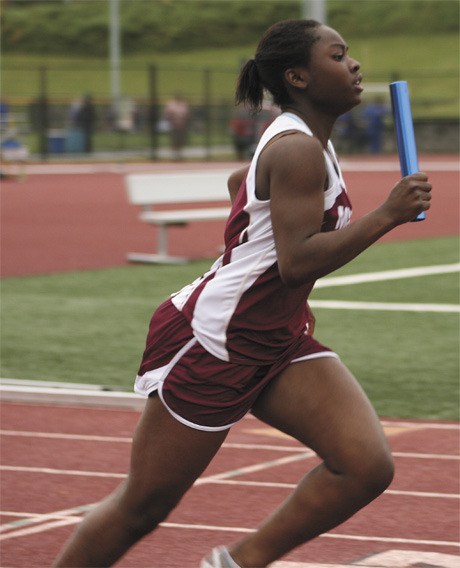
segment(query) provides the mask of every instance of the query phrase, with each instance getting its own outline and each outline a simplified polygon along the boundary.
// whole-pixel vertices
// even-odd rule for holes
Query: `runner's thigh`
[[[162,489],[179,496],[188,489],[204,470],[214,456],[228,434],[228,430],[215,432],[207,432],[198,430],[182,424],[169,414],[157,395],[148,398],[133,440],[130,473],[128,483],[130,493],[142,499],[150,493],[156,493]]]
[[[293,363],[263,391],[253,408],[253,414],[266,423],[292,436],[313,450],[333,467],[338,466],[353,458],[362,459],[367,456],[388,451],[386,439],[377,416],[365,393],[351,373],[340,360],[330,357],[325,357]]]

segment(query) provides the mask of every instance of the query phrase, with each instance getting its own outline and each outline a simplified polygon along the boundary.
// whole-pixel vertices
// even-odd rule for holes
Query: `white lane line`
[[[195,485],[205,484],[213,481],[237,476],[260,471],[312,457],[317,454],[309,450],[301,453],[259,463],[249,466],[236,469],[205,477],[199,478],[195,483]],[[102,477],[123,479],[128,474],[79,470],[68,470],[43,467],[15,466],[9,465],[0,465],[0,470],[7,471],[48,474],[53,475],[87,476],[92,477]]]
[[[340,166],[343,171],[358,172],[385,172],[400,171],[400,166],[398,161],[355,161],[341,160]],[[448,161],[440,160],[434,161],[428,160],[424,161],[422,160],[420,165],[421,171],[440,171],[444,172],[453,171],[459,171],[460,166],[458,161]]]
[[[23,431],[4,429],[0,429],[0,435],[15,437],[25,437],[51,439],[74,440],[104,442],[131,443],[132,437],[120,437],[78,434],[71,434],[50,432]],[[420,430],[424,429],[445,430],[451,430],[460,431],[460,424],[456,423],[436,423],[414,422],[396,421],[382,420],[381,425],[386,427],[416,429]],[[253,449],[283,451],[291,451],[302,452],[306,449],[302,446],[263,444],[254,444],[226,442],[222,446],[222,448],[243,449]],[[246,418],[253,418],[250,415]]]
[[[410,539],[394,537],[388,537],[365,535],[352,535],[336,533],[326,533],[319,536],[319,538],[327,538],[345,540],[365,541],[393,543],[430,546],[451,547],[456,547],[460,546],[460,542],[452,541],[417,539]],[[177,528],[195,530],[201,530],[218,531],[242,533],[251,533],[257,530],[252,528],[221,526],[197,524],[166,522],[159,525],[166,528]]]
[[[105,173],[114,173],[125,174],[131,172],[148,171],[157,170],[159,166],[146,163],[128,163],[100,162],[102,163],[32,164],[25,165],[25,170],[26,174],[42,175],[63,174],[82,174]],[[399,160],[385,160],[381,161],[375,160],[353,160],[343,159],[341,162],[341,170],[349,172],[400,172]],[[460,170],[459,162],[455,160],[434,160],[421,158],[420,167],[422,171],[456,172]],[[224,161],[220,166],[217,164],[213,164],[212,169],[227,169],[230,165]],[[177,173],[177,169],[171,169],[165,172]],[[203,167],[201,171],[208,172],[210,168]],[[194,171],[200,171],[195,168]]]
[[[35,526],[22,529],[12,532],[7,533],[0,535],[0,541],[7,540],[11,538],[15,538],[23,536],[28,536],[32,534],[40,533],[49,530],[73,524],[77,524],[81,521],[81,517],[68,517],[67,519],[54,521],[47,523],[42,524]]]
[[[52,468],[42,467],[14,466],[1,465],[0,470],[7,471],[47,474],[52,475],[64,475],[88,477],[94,477],[113,478],[122,479],[126,477],[126,474],[106,472],[89,471],[79,470],[65,470]]]
[[[423,459],[444,460],[460,460],[460,456],[456,454],[427,454],[411,452],[392,452],[392,456],[395,457],[405,458],[412,459]]]
[[[236,480],[232,480],[228,479],[224,480],[218,480],[209,479],[207,483],[213,484],[260,487],[269,488],[296,489],[297,485],[296,483],[271,482],[258,481]],[[425,492],[387,489],[384,494],[389,495],[404,496],[422,498],[432,498],[447,499],[460,500],[460,494],[454,493]]]
[[[196,481],[194,485],[198,485],[210,483],[216,480],[228,479],[228,478],[264,470],[283,465],[315,456],[316,454],[309,450],[300,454],[288,456],[273,460],[263,462],[253,465],[232,470],[218,474],[213,475],[200,478]]]
[[[301,454],[287,456],[275,460],[271,460],[250,466],[224,472],[206,477],[199,478],[195,483],[196,486],[207,484],[215,480],[219,480],[244,474],[263,470],[282,465],[310,457],[315,454],[309,450]],[[30,468],[10,466],[1,466],[0,469],[10,471],[26,471],[34,473],[58,474],[87,476],[92,475],[99,477],[127,477],[123,474],[105,474],[101,472],[88,472],[82,471],[54,470],[50,468]],[[67,522],[59,520],[47,523],[31,528],[29,533],[27,528],[12,532],[7,533],[1,538],[5,539],[40,532],[40,526],[43,531],[58,527]],[[71,520],[67,524],[70,524],[75,521]]]
[[[26,437],[50,439],[77,440],[95,442],[103,442],[132,443],[132,437],[124,437],[102,436],[92,435],[72,434],[45,432],[22,431],[12,430],[0,430],[0,435],[9,436]]]
[[[302,453],[264,462],[213,475],[206,477],[200,478],[194,483],[199,485],[219,480],[255,472],[317,456],[313,451],[303,451]],[[0,465],[0,471],[5,471],[48,474],[51,475],[63,475],[89,477],[100,477],[122,479],[126,477],[125,473],[100,472],[96,471],[76,470],[68,470],[45,467],[19,466],[9,465]],[[456,455],[440,454],[425,454],[405,452],[393,452],[392,455],[399,458],[414,459],[438,460],[459,461],[460,456]]]
[[[363,283],[374,282],[432,275],[454,273],[460,271],[460,263],[453,264],[426,266],[376,272],[354,274],[345,276],[329,277],[323,278],[317,281],[314,289],[335,286],[340,286]]]
[[[252,480],[233,480],[229,478],[258,471],[272,467],[296,461],[306,456],[296,456],[255,465],[198,479],[194,485],[213,484],[241,486],[247,486],[271,488],[280,488],[293,489],[298,485],[294,483],[256,481]],[[60,469],[18,466],[12,466],[2,465],[0,470],[29,473],[36,473],[52,475],[62,475],[88,477],[96,477],[122,479],[126,478],[128,474],[118,473],[112,473],[78,470],[64,470]],[[435,498],[460,500],[460,494],[453,493],[428,492],[388,489],[384,494],[403,496],[411,496],[423,498]]]
[[[412,539],[364,535],[351,535],[336,533],[327,533],[320,535],[320,538],[329,538],[341,540],[348,540],[372,542],[380,542],[441,547],[458,547],[460,543],[453,541],[417,539]],[[228,526],[197,524],[166,522],[159,525],[164,528],[226,532],[249,534],[253,532],[257,529],[251,528]],[[79,522],[80,518],[72,516],[67,519],[52,521],[36,526],[25,528],[10,532],[0,536],[0,540],[5,540],[12,538],[34,534],[67,525]],[[94,506],[90,505],[79,508],[88,510]],[[51,519],[52,514],[48,515]]]
[[[65,519],[72,517],[81,520],[81,514],[85,513],[94,508],[98,503],[92,503],[85,505],[79,506],[43,514],[35,513],[29,513],[13,511],[0,511],[1,516],[6,516],[19,517],[19,520],[12,521],[1,526],[0,528],[0,532],[4,532],[8,530],[39,523],[45,521]]]

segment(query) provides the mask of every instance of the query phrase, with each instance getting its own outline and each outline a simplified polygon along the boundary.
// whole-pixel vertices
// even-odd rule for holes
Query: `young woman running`
[[[316,452],[323,462],[306,474],[290,497],[253,533],[228,547],[215,548],[202,562],[202,568],[263,568],[298,546],[337,526],[382,493],[393,478],[393,461],[378,418],[361,387],[336,354],[313,338],[313,318],[306,302],[315,281],[349,262],[383,235],[429,208],[431,186],[422,172],[401,179],[378,208],[350,224],[351,205],[329,137],[336,119],[359,103],[363,89],[359,63],[350,57],[346,43],[335,30],[314,21],[292,20],[277,23],[263,35],[255,55],[240,72],[236,101],[260,109],[266,90],[283,112],[262,136],[250,166],[233,174],[228,181],[233,206],[225,231],[225,251],[208,272],[164,302],[153,315],[135,389],[149,397],[133,439],[131,467],[127,480],[84,519],[56,562],[55,566],[109,566],[164,520],[211,461],[232,426],[250,411],[259,419],[300,441]]]

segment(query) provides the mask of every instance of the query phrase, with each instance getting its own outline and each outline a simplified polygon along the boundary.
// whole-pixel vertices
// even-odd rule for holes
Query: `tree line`
[[[255,44],[264,30],[277,20],[302,17],[303,0],[120,0],[120,27],[124,53],[168,52]],[[1,0],[2,50],[6,52],[94,56],[106,56],[108,51],[109,0]],[[432,34],[458,31],[459,5],[458,0],[327,0],[327,24],[336,28],[346,37],[415,34],[427,36]]]

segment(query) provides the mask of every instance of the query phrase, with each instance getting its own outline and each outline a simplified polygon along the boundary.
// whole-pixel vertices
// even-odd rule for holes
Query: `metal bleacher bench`
[[[171,256],[168,252],[168,226],[183,226],[191,222],[218,220],[226,220],[230,211],[230,199],[227,185],[227,181],[231,171],[227,170],[215,170],[213,171],[191,171],[175,173],[128,174],[125,178],[127,194],[129,203],[142,207],[139,217],[141,221],[157,226],[158,230],[157,248],[156,253],[128,253],[128,260],[132,262],[153,263],[183,263],[188,261],[185,257]],[[184,206],[179,209],[165,209],[165,205],[180,204]],[[212,202],[224,202],[225,206],[212,206]],[[159,204],[163,208],[155,209]]]

